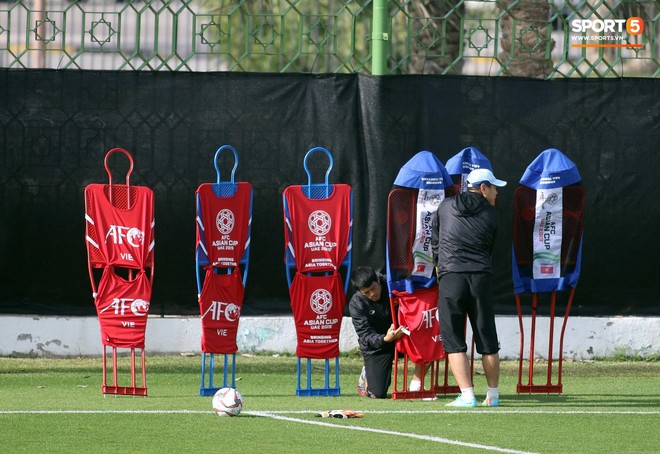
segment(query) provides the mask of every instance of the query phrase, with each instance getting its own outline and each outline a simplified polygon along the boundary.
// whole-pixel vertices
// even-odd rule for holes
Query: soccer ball
[[[213,397],[212,402],[212,406],[216,414],[220,416],[238,416],[242,410],[243,404],[243,398],[239,391],[233,388],[226,387],[218,390]]]

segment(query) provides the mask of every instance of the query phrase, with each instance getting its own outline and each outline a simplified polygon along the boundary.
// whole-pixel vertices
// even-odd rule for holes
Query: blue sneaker
[[[487,398],[483,401],[482,406],[493,407],[498,407],[499,405],[499,397],[485,397]]]
[[[446,405],[446,406],[455,407],[476,407],[477,403],[476,398],[473,397],[471,401],[467,402],[463,399],[461,395],[459,395],[455,400],[447,404]]]

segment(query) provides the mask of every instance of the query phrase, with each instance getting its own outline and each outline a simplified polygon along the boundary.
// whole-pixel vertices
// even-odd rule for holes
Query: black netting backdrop
[[[499,196],[500,228],[495,256],[497,313],[515,313],[511,268],[513,194],[526,167],[545,148],[558,148],[577,164],[587,195],[582,270],[571,314],[585,315],[660,315],[658,274],[660,206],[657,202],[660,165],[660,82],[651,79],[535,80],[499,77],[387,76],[231,73],[161,73],[100,71],[0,70],[0,313],[95,315],[86,263],[83,190],[89,183],[108,183],[102,159],[115,146],[127,149],[136,161],[130,184],[149,186],[155,192],[156,240],[152,315],[198,314],[194,266],[195,190],[200,184],[217,180],[212,158],[222,144],[234,145],[240,158],[235,180],[252,182],[254,189],[252,243],[244,315],[290,314],[283,256],[282,192],[288,185],[308,183],[302,160],[309,149],[319,145],[331,151],[335,162],[329,182],[351,184],[354,194],[353,266],[371,264],[384,271],[387,197],[399,168],[420,150],[431,150],[444,162],[467,145],[478,148],[491,160],[497,176],[510,182]],[[320,152],[309,158],[314,183],[322,182],[328,159]],[[123,158],[110,158],[114,181],[123,184],[126,168]],[[220,159],[223,181],[229,177],[234,157],[224,152]]]

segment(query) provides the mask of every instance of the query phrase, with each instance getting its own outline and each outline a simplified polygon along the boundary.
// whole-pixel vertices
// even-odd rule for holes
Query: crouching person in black
[[[395,349],[395,341],[404,335],[400,327],[396,328],[392,321],[392,317],[386,281],[382,275],[377,274],[372,267],[358,267],[351,273],[351,284],[356,290],[349,303],[349,310],[356,333],[358,337],[359,348],[364,361],[364,366],[358,382],[358,393],[363,396],[368,396],[372,398],[386,398],[391,383],[393,362]]]

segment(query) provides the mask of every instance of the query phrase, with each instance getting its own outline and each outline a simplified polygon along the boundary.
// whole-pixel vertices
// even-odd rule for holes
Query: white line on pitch
[[[206,413],[213,414],[213,410],[0,410],[0,414],[202,414]]]
[[[455,413],[489,415],[506,414],[564,414],[568,415],[575,414],[630,415],[655,415],[660,414],[660,411],[612,411],[590,410],[517,410],[491,409],[487,410],[468,409],[464,410],[359,410],[359,412],[367,414],[457,414]],[[186,410],[181,410],[0,410],[0,414],[197,414],[212,413],[212,410]],[[318,413],[318,411],[304,410],[275,410],[264,412],[270,414],[309,414]],[[257,411],[244,411],[245,414],[260,414],[263,412]]]
[[[361,413],[376,414],[455,414],[459,413],[466,414],[480,414],[484,415],[489,414],[563,414],[587,414],[620,415],[644,415],[648,414],[651,415],[660,414],[660,411],[651,410],[647,411],[629,411],[625,410],[621,411],[597,410],[505,410],[501,409],[495,409],[481,410],[475,409],[453,410],[355,410]],[[275,414],[309,414],[311,411],[299,410],[294,411],[279,410],[275,411],[268,411],[268,413]]]
[[[520,454],[534,454],[527,451],[521,451],[480,444],[463,442],[434,436],[423,435],[378,429],[364,427],[346,426],[325,422],[300,419],[282,416],[267,412],[250,412],[250,414],[275,419],[314,425],[350,430],[370,432],[382,434],[399,436],[435,442],[445,444],[462,446],[491,451]]]

